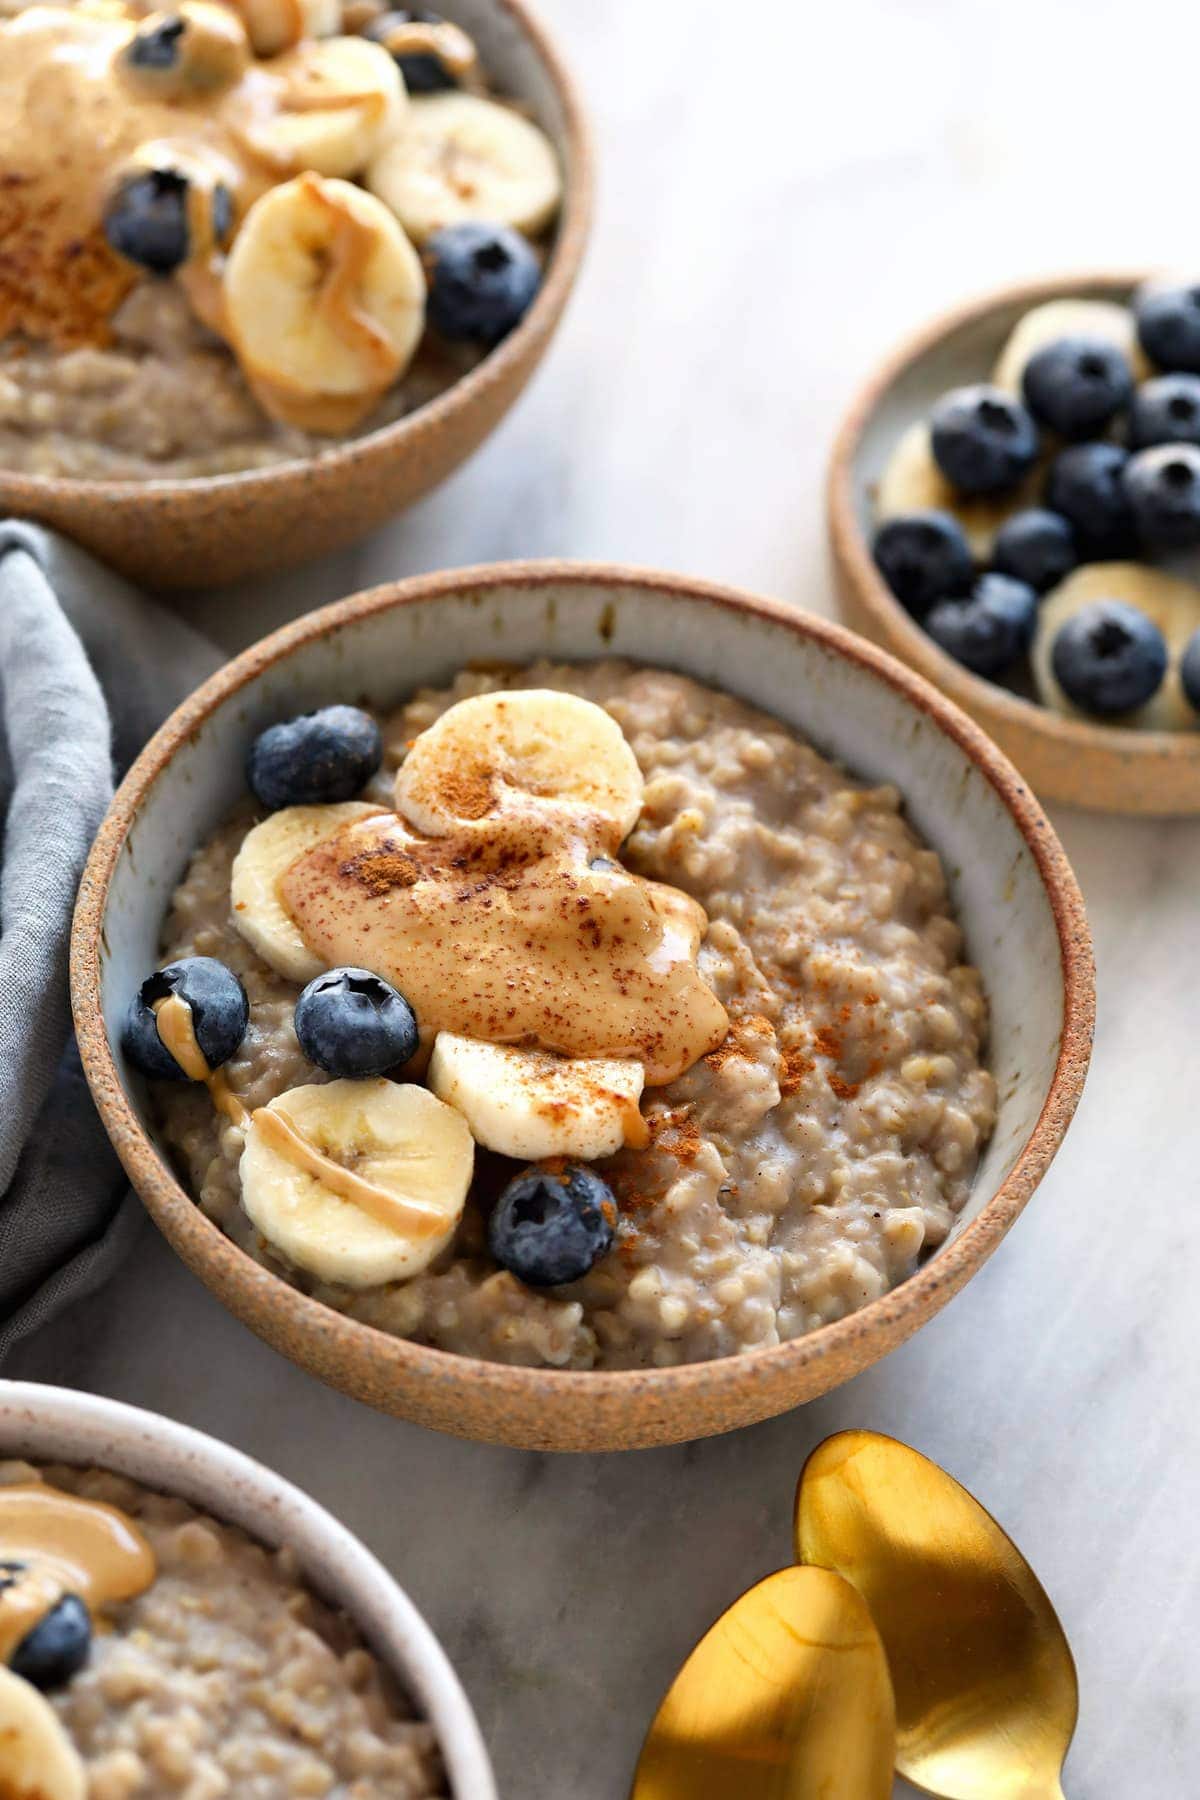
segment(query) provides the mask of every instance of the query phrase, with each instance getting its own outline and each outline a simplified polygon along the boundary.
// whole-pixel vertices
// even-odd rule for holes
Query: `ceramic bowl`
[[[1055,278],[997,290],[934,321],[895,350],[863,385],[843,422],[832,453],[828,485],[828,522],[834,569],[843,609],[848,621],[931,680],[983,725],[1044,799],[1118,813],[1171,815],[1200,813],[1200,734],[1133,731],[1064,717],[969,672],[942,651],[895,599],[872,560],[873,489],[901,433],[949,388],[986,378],[1009,332],[1026,310],[1045,301],[1068,296],[1128,301],[1146,271]]]
[[[475,1717],[452,1666],[428,1625],[385,1568],[343,1525],[304,1493],[251,1458],[206,1435],[161,1416],[107,1399],[34,1383],[0,1382],[0,1458],[21,1458],[103,1468],[190,1503],[273,1548],[286,1544],[296,1552],[305,1581],[325,1600],[346,1612],[437,1733],[455,1800],[498,1800],[494,1777]]]
[[[553,42],[522,0],[447,0],[438,9],[470,31],[499,90],[523,102],[557,145],[565,168],[565,200],[545,280],[527,316],[502,344],[442,395],[392,425],[332,448],[319,457],[216,477],[132,482],[34,477],[0,469],[0,515],[32,519],[57,528],[133,579],[161,588],[199,587],[296,565],[362,536],[427,493],[478,448],[520,394],[548,346],[578,274],[590,225],[593,155],[579,93]]]
[[[679,577],[548,562],[457,571],[375,589],[304,618],[237,657],[178,710],[137,760],[100,832],[81,886],[73,943],[74,1006],[84,1065],[107,1129],[146,1205],[183,1258],[241,1319],[296,1362],[374,1405],[458,1434],[538,1448],[603,1449],[691,1439],[770,1416],[839,1384],[903,1341],[961,1287],[998,1244],[1046,1170],[1076,1105],[1088,1059],[1093,1013],[1091,949],[1078,888],[1053,832],[1027,787],[980,730],[925,682],[845,629],[785,606]],[[243,795],[242,754],[264,723],[340,696],[390,706],[422,683],[442,683],[472,657],[525,661],[543,653],[582,662],[613,654],[679,669],[769,709],[863,776],[897,783],[916,826],[942,854],[966,931],[968,956],[980,966],[993,1007],[992,1063],[1000,1093],[1000,1120],[953,1238],[906,1284],[852,1316],[784,1346],[664,1371],[570,1372],[513,1367],[448,1354],[382,1334],[300,1294],[236,1248],[187,1197],[156,1142],[143,1090],[114,1047],[127,998],[157,961],[159,931],[170,893],[193,851]]]

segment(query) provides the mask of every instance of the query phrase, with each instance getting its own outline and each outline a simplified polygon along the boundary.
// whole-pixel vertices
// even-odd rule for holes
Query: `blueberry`
[[[446,338],[495,345],[519,323],[535,297],[541,281],[541,269],[535,252],[524,238],[509,227],[467,222],[442,228],[425,244],[424,257],[429,286],[428,315],[430,323]]]
[[[1135,450],[1171,443],[1200,443],[1200,376],[1185,374],[1159,376],[1135,389],[1130,408],[1128,438],[1130,447]]]
[[[236,975],[217,959],[197,955],[174,962],[145,979],[129,1006],[121,1038],[123,1051],[138,1070],[156,1079],[184,1081],[189,1079],[159,1037],[153,1007],[155,1002],[173,994],[185,1001],[191,1010],[194,1034],[210,1070],[215,1070],[235,1054],[245,1034],[250,1014],[246,993]]]
[[[306,1058],[333,1076],[353,1079],[373,1077],[410,1060],[418,1047],[417,1019],[407,1000],[392,986],[366,969],[347,967],[325,972],[307,985],[297,999],[293,1015],[296,1033]]]
[[[1141,544],[1151,552],[1187,549],[1200,544],[1200,446],[1174,443],[1141,450],[1130,459],[1123,476]]]
[[[1194,710],[1200,713],[1200,628],[1189,639],[1184,649],[1180,664],[1180,676],[1183,690],[1188,701]]]
[[[1032,356],[1025,367],[1022,383],[1024,400],[1037,421],[1066,439],[1080,440],[1101,434],[1128,400],[1133,389],[1133,377],[1127,357],[1114,345],[1098,339],[1065,338],[1046,345]]]
[[[526,1284],[535,1287],[558,1286],[581,1278],[611,1249],[617,1208],[610,1187],[586,1165],[531,1167],[512,1179],[503,1190],[491,1215],[488,1234],[491,1252],[497,1262]]]
[[[155,275],[168,276],[187,261],[190,251],[189,200],[190,184],[185,174],[165,168],[143,170],[125,176],[109,199],[103,218],[103,232],[110,246],[122,257]],[[232,195],[227,187],[218,182],[211,193],[213,240],[220,245],[228,236],[233,216]]]
[[[436,92],[456,88],[458,80],[437,55],[428,52],[401,54],[393,53],[408,91],[415,94]],[[373,20],[365,27],[363,35],[382,44],[391,51],[390,39],[398,27],[416,23],[439,25],[445,22],[440,14],[422,8],[391,9]]]
[[[1073,531],[1067,519],[1057,513],[1040,508],[1029,508],[1013,514],[998,530],[993,547],[992,560],[996,570],[1026,583],[1041,594],[1056,585],[1077,566],[1078,560]]]
[[[1037,595],[1032,586],[1003,574],[989,573],[979,577],[969,597],[942,601],[931,610],[924,622],[926,631],[951,657],[975,673],[992,680],[1005,672],[1026,652],[1033,638],[1037,612]]]
[[[1129,604],[1116,600],[1101,600],[1086,605],[1065,622],[1054,639],[1051,655],[1053,673],[1067,697],[1083,710],[1105,716],[1126,713],[1148,701],[1160,687],[1167,668],[1168,655],[1163,633],[1148,617]]]
[[[90,1616],[84,1602],[75,1595],[66,1594],[18,1644],[10,1659],[10,1666],[13,1672],[44,1692],[62,1687],[87,1663],[91,1647],[92,1631]]]
[[[951,593],[960,593],[969,585],[973,571],[972,555],[963,528],[953,516],[943,511],[929,510],[891,518],[879,527],[874,540],[874,559],[893,593],[918,618],[937,600]]]
[[[271,811],[290,806],[342,802],[355,797],[379,767],[384,753],[379,725],[363,710],[346,705],[335,705],[270,726],[255,739],[248,754],[246,769],[248,785],[261,805]]]
[[[157,71],[175,70],[181,60],[183,39],[187,30],[186,20],[176,13],[149,18],[137,31],[129,43],[125,53],[127,61],[134,69]]]
[[[1004,391],[984,384],[952,390],[939,401],[931,416],[932,452],[940,470],[958,492],[971,496],[999,494],[1014,488],[1033,466],[1039,450],[1038,430],[1028,410]]]
[[[1109,560],[1135,553],[1137,540],[1132,508],[1122,480],[1129,455],[1121,446],[1103,442],[1074,445],[1060,452],[1051,465],[1044,494],[1048,508],[1067,518],[1073,530],[1081,561]]]
[[[1136,298],[1134,306],[1138,338],[1145,353],[1159,368],[1169,371],[1200,372],[1200,284],[1145,290]]]

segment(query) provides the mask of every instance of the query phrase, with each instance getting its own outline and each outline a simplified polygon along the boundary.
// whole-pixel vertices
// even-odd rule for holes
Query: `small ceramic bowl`
[[[1141,732],[1067,718],[969,672],[942,651],[898,603],[871,558],[873,490],[900,435],[915,419],[928,415],[937,399],[951,387],[986,379],[1007,336],[1024,311],[1054,298],[1083,297],[1128,302],[1146,271],[1053,278],[994,291],[934,321],[890,354],[861,387],[839,431],[830,462],[827,504],[832,558],[842,606],[848,621],[927,677],[981,723],[1044,799],[1120,813],[1172,815],[1200,813],[1200,733]]]
[[[845,629],[785,606],[679,577],[550,562],[456,571],[377,589],[305,617],[234,659],[173,715],[132,768],[98,837],[81,885],[72,952],[75,1017],[85,1069],[107,1129],[146,1206],[183,1258],[240,1318],[295,1361],[373,1405],[458,1434],[536,1448],[605,1450],[690,1439],[765,1418],[838,1385],[904,1340],[963,1285],[997,1245],[1045,1172],[1075,1108],[1088,1060],[1093,1016],[1092,954],[1079,890],[1049,824],[1023,782],[980,730],[925,682]],[[243,753],[266,722],[344,696],[388,708],[423,683],[444,683],[472,657],[525,662],[543,654],[585,663],[611,654],[678,669],[769,709],[862,776],[896,783],[917,829],[942,853],[972,959],[980,967],[992,1006],[991,1061],[1001,1109],[970,1200],[949,1241],[911,1280],[852,1316],[782,1346],[665,1370],[568,1372],[503,1365],[445,1353],[380,1333],[301,1294],[235,1247],[186,1195],[156,1141],[143,1089],[115,1047],[128,997],[156,962],[163,912],[192,852],[243,795]]]
[[[305,1580],[324,1600],[346,1612],[436,1732],[455,1800],[498,1800],[492,1769],[472,1708],[448,1659],[426,1622],[385,1568],[343,1525],[304,1493],[247,1456],[206,1435],[151,1412],[92,1395],[32,1383],[0,1382],[0,1456],[100,1468],[125,1476],[159,1492],[181,1498],[273,1548],[286,1544],[296,1553]]]
[[[524,104],[557,146],[565,170],[565,198],[545,279],[527,316],[502,344],[440,396],[390,426],[334,446],[317,457],[222,476],[140,482],[35,477],[0,469],[0,515],[32,519],[57,528],[131,578],[159,588],[200,587],[299,564],[359,538],[430,491],[481,445],[522,391],[548,346],[579,272],[590,225],[593,153],[579,92],[553,42],[522,0],[445,0],[440,10],[470,32],[499,91]]]

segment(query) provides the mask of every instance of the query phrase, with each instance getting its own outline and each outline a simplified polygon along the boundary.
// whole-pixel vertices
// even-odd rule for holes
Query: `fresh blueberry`
[[[121,1042],[125,1055],[142,1073],[157,1079],[179,1081],[190,1080],[159,1038],[153,1004],[173,994],[186,1002],[191,1011],[194,1034],[210,1071],[218,1068],[237,1052],[248,1025],[249,1007],[244,987],[233,972],[216,959],[199,956],[175,961],[146,979],[132,1000],[125,1021]]]
[[[1147,616],[1129,604],[1115,600],[1100,600],[1086,605],[1065,622],[1054,638],[1051,654],[1053,673],[1068,698],[1085,711],[1105,716],[1125,714],[1149,701],[1161,685],[1169,660],[1163,633]]]
[[[1185,696],[1194,710],[1200,713],[1200,628],[1189,639],[1184,649],[1180,664],[1180,677]]]
[[[1135,390],[1130,406],[1128,440],[1131,448],[1135,450],[1171,443],[1200,443],[1200,376],[1183,373],[1158,377],[1143,384]]]
[[[1200,445],[1170,444],[1139,451],[1127,464],[1124,479],[1141,544],[1150,552],[1162,552],[1192,548],[1200,543]]]
[[[458,84],[457,79],[438,56],[427,52],[400,54],[393,53],[408,91],[415,94],[436,92],[455,88]],[[392,50],[389,40],[399,27],[415,23],[438,25],[445,23],[441,15],[423,8],[389,9],[365,26],[363,35]]]
[[[10,1659],[10,1667],[14,1673],[45,1692],[65,1686],[87,1662],[91,1648],[92,1630],[90,1616],[83,1600],[67,1593],[18,1644]]]
[[[1132,508],[1122,479],[1129,455],[1122,447],[1103,441],[1072,446],[1060,452],[1051,465],[1046,486],[1045,500],[1049,509],[1066,517],[1073,529],[1080,560],[1088,561],[1117,559],[1135,552],[1137,540]]]
[[[973,571],[972,555],[963,528],[952,515],[935,509],[890,518],[878,528],[873,545],[875,561],[893,593],[909,611],[920,618],[935,601],[952,593],[960,593],[969,585]]]
[[[489,1246],[496,1261],[529,1287],[558,1286],[581,1278],[611,1249],[617,1208],[610,1187],[586,1165],[529,1168],[508,1182],[496,1203],[489,1222]]]
[[[125,176],[109,200],[103,216],[103,232],[110,246],[122,257],[155,275],[168,276],[187,261],[190,251],[189,202],[190,183],[184,173],[165,168],[144,170]],[[213,239],[220,245],[227,238],[234,218],[230,189],[218,182],[211,195]]]
[[[291,806],[342,802],[355,797],[380,766],[383,752],[382,737],[376,721],[361,709],[346,705],[335,705],[270,726],[255,739],[248,754],[246,770],[248,784],[260,805],[272,811]]]
[[[1175,287],[1144,290],[1137,298],[1134,306],[1138,338],[1145,353],[1161,370],[1200,372],[1200,283]]]
[[[1003,390],[983,384],[956,389],[941,398],[931,416],[932,452],[943,475],[960,494],[971,496],[1000,494],[1013,489],[1032,468],[1040,448],[1036,424],[1027,409]]]
[[[309,1060],[335,1077],[355,1079],[373,1077],[410,1060],[418,1046],[419,1037],[416,1016],[406,999],[392,986],[366,969],[347,967],[326,972],[308,983],[296,1001],[293,1022],[302,1051]]]
[[[995,569],[1029,585],[1039,593],[1044,593],[1057,584],[1076,567],[1078,560],[1073,531],[1068,521],[1061,515],[1042,508],[1029,508],[1013,514],[999,529],[994,540],[992,559]]]
[[[1064,338],[1042,347],[1027,362],[1022,381],[1024,400],[1037,421],[1062,437],[1077,441],[1101,434],[1129,399],[1134,381],[1127,357],[1114,345],[1095,338]]]
[[[182,43],[187,31],[187,21],[177,13],[151,17],[136,31],[124,54],[131,67],[144,70],[163,71],[175,69],[181,59]]]
[[[1037,595],[1032,586],[1003,574],[989,573],[980,576],[968,597],[941,601],[930,611],[923,623],[927,632],[944,651],[973,672],[991,680],[1003,674],[1025,653],[1033,639],[1037,612]]]
[[[532,246],[517,232],[507,227],[466,221],[437,231],[425,245],[424,258],[429,285],[427,308],[430,323],[447,339],[475,342],[491,346],[499,342],[520,322],[536,295],[541,281],[541,267]]]

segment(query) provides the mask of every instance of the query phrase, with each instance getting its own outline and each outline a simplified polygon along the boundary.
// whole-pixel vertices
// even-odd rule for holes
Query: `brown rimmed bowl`
[[[556,46],[524,0],[447,0],[439,9],[471,33],[500,92],[524,104],[557,146],[564,168],[565,196],[544,281],[528,314],[503,343],[442,394],[388,427],[332,446],[318,456],[223,476],[143,481],[116,481],[32,476],[0,469],[0,515],[31,519],[58,529],[134,580],[159,588],[195,588],[297,565],[356,540],[431,491],[480,446],[524,389],[554,334],[581,266],[591,221],[594,155],[580,93]]]
[[[459,1435],[542,1449],[610,1450],[692,1439],[767,1418],[839,1385],[904,1341],[967,1282],[1000,1242],[1046,1171],[1073,1114],[1088,1066],[1094,1013],[1092,950],[1079,889],[1051,827],[1023,780],[977,727],[925,681],[843,628],[780,604],[682,577],[567,563],[528,563],[455,571],[377,588],[306,616],[235,658],[176,711],[131,769],[98,836],[81,885],[72,946],[73,1003],[84,1068],[106,1127],[146,1207],[183,1259],[240,1319],[301,1366],[374,1406]],[[502,1365],[419,1346],[345,1317],[288,1285],[235,1246],[191,1201],[158,1143],[142,1085],[116,1047],[128,997],[158,960],[162,916],[192,853],[244,795],[242,765],[248,742],[268,722],[341,697],[390,708],[423,683],[443,683],[473,658],[525,662],[542,654],[585,663],[611,654],[678,669],[766,708],[864,777],[896,782],[915,827],[942,855],[966,938],[966,955],[980,967],[993,1009],[989,1060],[999,1086],[999,1119],[966,1208],[948,1242],[907,1282],[852,1316],[792,1342],[711,1362],[632,1372],[569,1372]]]
[[[948,388],[987,379],[1006,337],[1025,311],[1048,300],[1089,297],[1127,303],[1148,274],[1143,270],[1056,277],[997,289],[936,319],[894,350],[863,384],[844,419],[831,454],[827,494],[828,529],[838,593],[846,620],[929,679],[984,727],[1044,799],[1123,814],[1174,815],[1200,813],[1200,733],[1145,732],[1063,717],[1031,700],[970,673],[941,650],[900,605],[877,570],[871,554],[874,488],[900,435],[917,418],[926,416]]]

